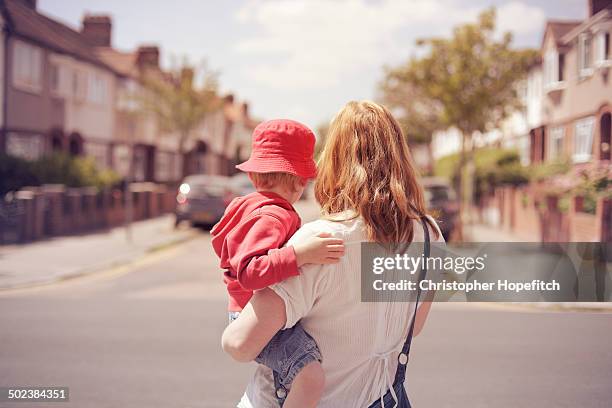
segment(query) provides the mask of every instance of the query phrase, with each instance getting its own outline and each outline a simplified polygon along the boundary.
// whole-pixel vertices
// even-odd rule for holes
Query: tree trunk
[[[432,140],[430,138],[426,145],[427,147],[428,161],[428,165],[429,169],[428,170],[430,174],[434,175],[435,171],[435,160],[433,154]]]
[[[181,158],[182,162],[182,171],[181,171],[183,179],[190,174],[190,161],[188,156],[185,151],[185,145],[187,140],[187,136],[183,134],[183,135],[180,136],[179,145],[179,157]]]
[[[459,241],[465,240],[465,226],[469,224],[471,218],[469,214],[470,204],[473,190],[472,186],[473,172],[472,137],[471,133],[462,132],[461,141],[461,147],[459,160],[458,179],[459,215],[458,216],[459,222],[455,234],[455,238]]]

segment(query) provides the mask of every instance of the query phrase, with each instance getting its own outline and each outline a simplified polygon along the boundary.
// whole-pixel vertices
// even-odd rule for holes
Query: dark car
[[[175,225],[183,221],[187,221],[194,225],[201,225],[209,227],[213,225],[219,221],[223,215],[227,204],[236,196],[232,188],[229,177],[221,176],[199,175],[193,175],[185,178],[181,184],[178,190],[176,199],[177,203],[175,213],[176,218]]]
[[[443,179],[431,177],[422,179],[422,183],[425,191],[425,199],[427,208],[431,212],[438,223],[445,240],[448,240],[452,233],[458,220],[458,216],[459,204],[457,200],[456,195],[450,184]]]

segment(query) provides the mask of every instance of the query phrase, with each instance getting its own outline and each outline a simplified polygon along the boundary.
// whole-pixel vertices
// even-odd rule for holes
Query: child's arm
[[[328,236],[313,237],[305,241],[295,249],[291,246],[282,247],[287,238],[286,226],[279,218],[265,214],[253,217],[230,233],[225,240],[226,249],[229,255],[229,263],[236,272],[238,281],[243,288],[251,290],[261,289],[291,277],[299,275],[299,267],[306,263],[331,263],[336,262],[343,252],[342,241]]]

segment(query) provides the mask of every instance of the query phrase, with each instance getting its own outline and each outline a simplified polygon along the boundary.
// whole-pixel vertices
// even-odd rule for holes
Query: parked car
[[[236,196],[231,186],[229,177],[221,176],[199,175],[192,175],[185,178],[179,187],[176,199],[177,203],[175,213],[175,226],[183,221],[187,221],[194,225],[212,226],[220,220],[224,213],[226,207],[232,199]]]
[[[244,196],[256,191],[256,190],[251,181],[246,173],[238,173],[231,177],[231,185],[234,192],[237,196]]]
[[[455,192],[446,180],[439,178],[432,177],[422,179],[422,183],[425,191],[425,199],[427,208],[434,216],[439,225],[445,240],[449,239],[458,221],[459,204]]]

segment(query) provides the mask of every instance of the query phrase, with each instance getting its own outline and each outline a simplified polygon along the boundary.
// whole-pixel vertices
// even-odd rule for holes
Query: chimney
[[[160,52],[158,46],[140,46],[137,51],[137,58],[136,62],[137,66],[141,69],[146,68],[159,68],[159,60]]]
[[[588,4],[589,8],[589,16],[592,16],[596,14],[602,10],[607,8],[611,8],[612,10],[612,0],[589,0]]]
[[[224,105],[230,105],[234,103],[234,95],[230,93],[230,94],[225,95],[223,99],[224,103]]]
[[[97,47],[111,47],[111,41],[112,21],[109,15],[85,15],[83,19],[81,32],[87,42],[91,45]]]
[[[243,102],[242,105],[242,113],[244,118],[248,118],[249,116],[249,106],[248,102]]]
[[[27,7],[31,9],[36,10],[37,6],[37,0],[20,0],[20,3]]]

